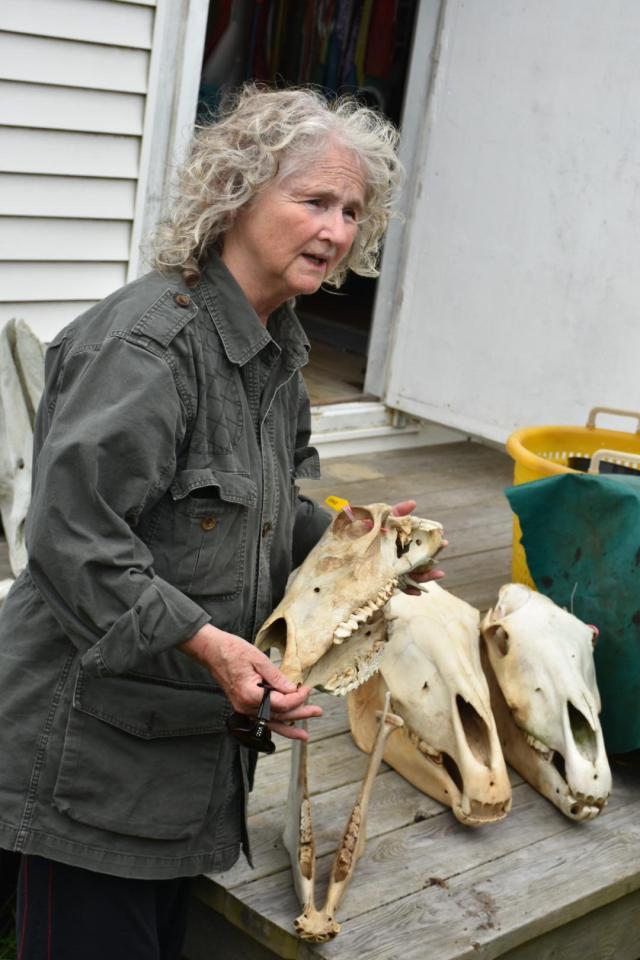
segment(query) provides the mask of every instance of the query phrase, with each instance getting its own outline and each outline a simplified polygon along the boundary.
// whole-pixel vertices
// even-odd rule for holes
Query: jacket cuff
[[[81,662],[86,674],[96,676],[120,675],[134,670],[141,660],[160,653],[174,647],[191,638],[200,628],[211,620],[210,616],[197,604],[175,587],[159,577],[155,577],[133,606],[115,622],[104,636],[83,655]]]

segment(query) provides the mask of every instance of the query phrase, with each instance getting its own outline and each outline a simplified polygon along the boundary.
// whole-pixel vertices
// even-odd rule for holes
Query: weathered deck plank
[[[299,909],[292,887],[288,860],[280,839],[289,769],[289,745],[279,742],[277,754],[260,762],[249,815],[256,870],[240,863],[226,874],[198,881],[199,923],[223,931],[237,960],[273,960],[277,957],[335,960],[472,960],[639,960],[640,944],[640,771],[632,766],[615,770],[613,795],[608,809],[593,823],[573,824],[513,774],[514,806],[506,821],[475,831],[466,830],[439,803],[426,797],[384,765],[377,779],[369,816],[367,848],[338,912],[343,932],[331,943],[313,946],[297,940],[292,926]],[[443,522],[450,545],[441,557],[448,589],[484,610],[494,602],[499,586],[510,579],[511,514],[502,489],[511,482],[512,466],[506,455],[471,443],[329,460],[322,480],[304,483],[304,492],[320,500],[332,493],[356,503],[417,499],[417,513]],[[312,727],[310,773],[320,901],[335,849],[368,761],[350,741],[344,701],[313,694],[327,712]],[[198,950],[198,937],[191,931],[189,960],[204,960],[210,949]],[[206,904],[227,918],[216,923]]]
[[[527,864],[533,849],[564,851],[576,836],[580,845],[596,850],[603,823],[613,823],[621,811],[630,806],[636,819],[640,808],[637,779],[628,784],[619,779],[606,817],[594,824],[574,825],[525,783],[514,789],[512,813],[502,822],[479,830],[470,830],[460,825],[447,810],[425,821],[397,828],[387,834],[369,839],[366,855],[358,865],[356,877],[341,903],[339,916],[344,931],[331,947],[317,947],[320,956],[337,957],[351,956],[343,950],[349,940],[348,931],[365,931],[369,938],[364,956],[386,960],[387,950],[378,944],[376,914],[387,906],[422,897],[423,891],[435,886],[462,894],[469,889],[469,877],[501,876],[510,872],[504,866],[510,857],[520,864],[519,853],[525,851],[521,862]],[[287,872],[248,884],[242,891],[243,903],[285,930],[297,905]],[[317,861],[319,886],[327,882],[333,856],[333,852]],[[527,910],[533,916],[537,907],[533,896]],[[403,947],[409,956],[407,937],[403,935]],[[457,917],[457,926],[460,931],[462,920]]]
[[[340,940],[316,948],[316,953],[327,958],[366,956],[371,960],[412,960],[431,956],[443,960],[492,960],[512,948],[640,888],[638,853],[640,833],[638,782],[635,777],[634,799],[591,824],[569,824],[557,833],[536,840],[534,836],[509,853],[490,857],[486,862],[451,877],[443,887],[436,883],[410,896],[388,902],[384,907],[361,915],[346,926]]]

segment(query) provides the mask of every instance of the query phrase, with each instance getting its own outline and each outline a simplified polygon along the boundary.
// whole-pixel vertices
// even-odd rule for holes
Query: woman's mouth
[[[321,269],[326,268],[327,264],[327,259],[321,256],[317,256],[309,253],[304,253],[303,256],[308,263],[314,267]]]

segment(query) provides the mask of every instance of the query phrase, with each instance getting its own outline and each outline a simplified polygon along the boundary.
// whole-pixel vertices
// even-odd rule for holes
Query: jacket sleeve
[[[331,521],[331,517],[328,512],[312,499],[299,494],[294,522],[292,560],[294,569],[301,564],[326,530]],[[299,374],[298,395],[298,412],[296,446],[294,458],[294,471],[297,479],[316,479],[320,477],[320,462],[317,450],[309,444],[311,429],[310,402],[303,378]]]
[[[48,410],[46,394],[38,414],[40,435],[46,433],[34,463],[34,489],[26,530],[30,575],[58,621],[82,654],[83,667],[93,675],[119,674],[135,668],[140,660],[174,646],[192,636],[210,617],[195,603],[168,582],[154,575],[152,553],[134,532],[140,514],[166,490],[175,471],[177,446],[185,433],[187,417],[170,368],[161,357],[114,336],[93,350],[89,346],[70,355],[59,372],[55,410]]]

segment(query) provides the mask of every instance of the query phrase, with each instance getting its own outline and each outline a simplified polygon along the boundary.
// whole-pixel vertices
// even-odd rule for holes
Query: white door
[[[640,7],[636,0],[519,0],[444,0],[438,25],[434,74],[422,106],[422,141],[418,141],[413,195],[409,197],[394,295],[387,305],[393,326],[387,339],[386,402],[393,407],[491,440],[502,441],[519,425],[581,423],[593,404],[639,408],[638,367],[640,352],[640,114],[638,110]]]

